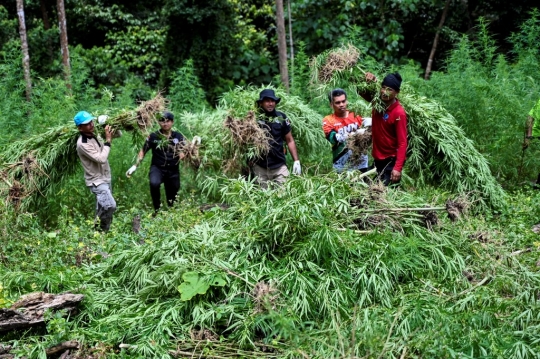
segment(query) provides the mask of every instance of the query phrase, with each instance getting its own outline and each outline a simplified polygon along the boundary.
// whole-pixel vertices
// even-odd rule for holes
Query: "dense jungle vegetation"
[[[540,221],[540,192],[531,186],[540,171],[540,140],[532,140],[528,149],[522,149],[526,116],[540,97],[540,13],[531,0],[442,2],[433,0],[373,1],[285,1],[288,45],[290,89],[288,94],[279,76],[274,2],[225,0],[205,1],[127,1],[71,0],[65,3],[70,59],[69,87],[64,79],[55,4],[48,0],[24,2],[32,84],[31,98],[27,99],[16,3],[0,0],[0,179],[0,357],[127,358],[540,358],[540,239],[530,228]],[[148,184],[148,157],[130,180],[125,175],[141,146],[141,138],[128,133],[113,141],[110,158],[117,209],[110,233],[94,232],[94,198],[85,186],[78,159],[59,156],[63,128],[73,131],[73,115],[80,110],[111,115],[131,111],[160,92],[170,100],[168,107],[176,115],[175,127],[189,139],[201,135],[200,168],[182,164],[182,186],[177,204],[153,217]],[[404,79],[403,99],[411,118],[411,149],[401,189],[385,189],[361,180],[354,174],[336,174],[331,168],[331,152],[320,127],[322,117],[330,112],[325,92],[334,85],[348,88],[351,108],[368,117],[371,106],[355,94],[363,71],[371,71],[380,78],[390,71],[399,71]],[[291,118],[303,168],[303,176],[294,176],[281,188],[266,191],[225,168],[226,161],[243,149],[234,146],[223,124],[227,116],[244,117],[264,87],[274,87],[283,100],[280,106]],[[84,294],[78,312],[45,311],[43,324],[23,330],[2,330],[9,308],[24,295],[35,292]],[[25,146],[44,161],[29,180],[44,185],[26,197],[33,199],[24,206],[12,201],[10,170],[18,165],[12,156]],[[348,72],[334,72],[331,81],[322,81],[318,72],[330,52],[350,46],[361,50],[357,65]],[[423,76],[445,4],[447,9],[429,81]],[[62,161],[55,168],[40,172],[55,155]],[[53,353],[54,346],[74,341],[77,346]],[[444,211],[461,203],[457,217]],[[38,142],[53,138],[59,129],[58,142]]]

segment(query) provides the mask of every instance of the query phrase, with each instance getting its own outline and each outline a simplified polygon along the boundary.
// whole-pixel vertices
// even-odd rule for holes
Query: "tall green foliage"
[[[0,64],[0,70],[3,75],[0,79],[0,90],[2,101],[0,101],[0,125],[3,129],[0,134],[0,143],[3,144],[7,143],[11,140],[31,132],[31,123],[26,119],[28,108],[28,104],[23,99],[25,88],[23,77],[20,55],[17,50],[13,49],[5,53]]]
[[[172,75],[171,85],[167,92],[168,92],[167,98],[170,100],[170,108],[175,112],[187,111],[192,112],[198,112],[203,110],[209,106],[206,100],[205,93],[195,72],[193,61],[190,59]]]
[[[0,55],[4,55],[4,50],[5,52],[4,46],[16,38],[17,34],[17,18],[10,18],[7,10],[5,6],[0,5]]]
[[[233,82],[228,82],[231,65],[237,57],[237,50],[240,46],[239,39],[235,38],[236,28],[234,7],[228,0],[210,1],[206,0],[195,2],[184,0],[167,1],[163,9],[170,23],[179,25],[171,25],[167,31],[163,55],[166,69],[177,69],[187,59],[192,58],[197,69],[197,73],[204,88],[214,92],[206,92],[213,100],[219,92],[226,90]],[[162,85],[167,86],[165,79],[172,77],[165,70],[162,74]]]
[[[444,72],[433,73],[430,81],[424,81],[412,75],[415,70],[411,69],[408,77],[419,92],[437,100],[455,117],[468,136],[474,140],[479,151],[486,156],[495,175],[508,186],[515,185],[525,178],[531,178],[537,174],[540,163],[537,159],[537,144],[533,143],[530,150],[522,151],[525,122],[529,111],[539,98],[540,88],[540,69],[537,42],[530,35],[540,32],[539,12],[531,12],[531,18],[523,25],[522,30],[510,38],[515,47],[513,62],[501,55],[495,55],[496,44],[482,21],[478,28],[479,35],[475,38],[463,37],[449,56]]]

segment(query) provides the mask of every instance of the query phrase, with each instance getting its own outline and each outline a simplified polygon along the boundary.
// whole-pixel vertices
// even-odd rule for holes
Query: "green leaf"
[[[198,294],[205,294],[210,286],[218,286],[222,287],[226,285],[226,281],[223,275],[219,274],[214,275],[206,279],[212,278],[210,283],[203,277],[197,272],[185,272],[182,277],[184,281],[178,288],[178,290],[181,294],[181,301],[187,301],[191,299]]]
[[[208,289],[210,285],[202,280],[197,272],[185,272],[182,277],[185,281],[177,288],[181,294],[181,301],[187,301],[191,299],[198,294],[205,294]]]
[[[225,278],[221,275],[214,275],[213,280],[211,284],[213,286],[219,286],[221,287],[225,286],[226,282]]]

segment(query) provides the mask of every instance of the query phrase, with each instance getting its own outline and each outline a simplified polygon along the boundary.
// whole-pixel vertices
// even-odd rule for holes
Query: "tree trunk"
[[[25,22],[24,7],[23,0],[17,0],[17,12],[19,23],[19,31],[21,40],[22,56],[22,60],[24,72],[24,76],[26,84],[26,100],[29,102],[31,99],[32,86],[30,72],[30,63],[27,38]]]
[[[66,21],[64,5],[64,0],[57,0],[57,8],[59,25],[61,48],[62,58],[64,74],[65,81],[67,86],[69,90],[71,90],[70,75],[70,62],[68,45],[68,41]]]
[[[46,5],[45,0],[40,0],[40,6],[42,14],[43,21],[44,27],[45,30],[49,30],[51,28]]]
[[[287,1],[288,5],[288,18],[289,34],[290,54],[291,62],[291,66],[294,66],[294,47],[293,43],[292,24],[292,15],[291,11],[290,0]]]
[[[281,80],[286,89],[287,92],[289,92],[289,83],[287,63],[287,53],[286,38],[285,25],[283,4],[283,0],[276,0],[276,18],[277,28],[278,42],[279,64],[280,74]]]
[[[433,61],[438,44],[440,33],[444,24],[447,14],[450,2],[450,0],[446,0],[445,7],[438,26],[432,47],[431,51],[426,68],[425,75],[424,79],[428,80],[430,76]]]
[[[44,0],[40,0],[40,5],[41,9],[44,28],[46,30],[50,30],[51,28],[47,10],[46,1]],[[50,60],[51,64],[54,60],[53,55],[53,49],[52,44],[50,38],[48,38],[47,41],[47,50]]]

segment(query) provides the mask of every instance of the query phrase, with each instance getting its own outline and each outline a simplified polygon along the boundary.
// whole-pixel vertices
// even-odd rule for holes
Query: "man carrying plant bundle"
[[[402,169],[405,163],[407,147],[407,115],[396,96],[399,94],[402,78],[398,72],[392,74],[388,74],[383,80],[379,94],[379,98],[382,102],[382,107],[379,111],[375,105],[372,110],[372,134],[373,142],[372,153],[379,178],[383,181],[384,185],[395,184],[400,183]],[[370,103],[374,98],[375,94],[371,93],[361,93],[359,94]],[[376,77],[371,73],[367,72],[365,76],[367,82],[376,82]]]
[[[78,128],[80,135],[77,141],[77,153],[80,159],[85,175],[85,184],[96,197],[96,212],[95,217],[100,219],[99,230],[104,232],[108,231],[112,222],[113,214],[116,209],[116,202],[112,195],[111,178],[111,172],[108,160],[114,131],[107,124],[104,129],[105,135],[105,142],[101,143],[95,134],[94,117],[89,113],[85,111],[80,111],[75,115],[74,120],[75,124]],[[94,228],[97,230],[97,223]]]
[[[290,122],[285,114],[275,109],[282,99],[277,97],[272,89],[265,89],[260,92],[259,98],[256,102],[261,116],[258,117],[258,123],[261,128],[268,132],[270,140],[270,149],[267,154],[258,158],[254,159],[252,169],[257,178],[257,183],[264,189],[268,188],[268,183],[272,182],[278,184],[284,183],[289,174],[286,164],[286,160],[284,148],[284,143],[286,143],[289,150],[294,161],[292,172],[297,175],[301,175],[301,167],[295,142],[291,132],[291,126]]]
[[[144,158],[146,153],[150,150],[152,151],[152,159],[149,173],[150,191],[154,209],[155,216],[161,207],[161,198],[160,187],[163,182],[168,206],[173,206],[180,187],[180,173],[179,164],[183,156],[181,149],[185,144],[183,134],[172,130],[174,120],[174,116],[171,112],[165,111],[159,121],[160,130],[153,133],[148,137],[143,147],[138,154],[136,164],[129,168],[125,175],[129,178],[134,173],[140,163]]]
[[[324,117],[322,123],[322,127],[326,138],[332,145],[333,163],[333,167],[337,172],[341,172],[345,170],[353,170],[357,169],[363,172],[367,171],[368,163],[368,155],[361,155],[359,163],[351,163],[352,151],[346,147],[347,138],[350,134],[357,133],[362,134],[366,131],[362,127],[362,117],[347,110],[347,93],[342,89],[336,88],[329,93],[329,97],[330,105],[333,110],[333,114]]]
[[[528,115],[526,133],[525,139],[523,145],[523,150],[528,148],[531,139],[540,139],[540,99],[536,104],[530,111]],[[536,189],[540,189],[540,172],[537,179],[533,187]]]

